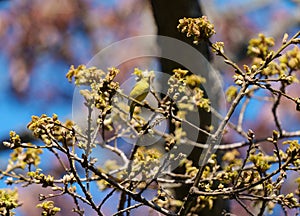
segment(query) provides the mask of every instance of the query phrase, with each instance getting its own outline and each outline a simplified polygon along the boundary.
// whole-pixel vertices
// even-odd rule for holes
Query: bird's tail
[[[130,106],[130,110],[129,111],[130,115],[129,118],[130,116],[129,120],[131,120],[133,116],[134,111],[136,104],[135,102],[132,102]]]

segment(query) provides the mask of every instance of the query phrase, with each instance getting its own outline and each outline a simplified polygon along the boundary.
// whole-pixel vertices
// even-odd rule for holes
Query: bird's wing
[[[137,83],[136,84],[130,93],[130,95],[129,96],[139,101],[140,101],[144,100],[147,95],[149,91],[149,84],[147,80],[142,80]]]

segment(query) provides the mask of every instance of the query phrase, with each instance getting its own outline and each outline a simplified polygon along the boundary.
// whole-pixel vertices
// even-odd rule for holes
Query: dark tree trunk
[[[167,0],[151,0],[151,3],[154,17],[157,27],[157,34],[170,37],[175,38],[182,41],[187,43],[192,46],[196,49],[209,61],[211,58],[208,46],[205,42],[201,42],[200,44],[196,45],[192,43],[192,38],[188,38],[177,30],[178,20],[184,17],[201,17],[203,14],[200,6],[197,0],[177,0],[173,1]],[[205,209],[200,212],[194,213],[196,215],[221,215],[221,213],[224,209],[228,209],[227,202],[220,199],[215,202],[214,208],[210,210]],[[184,67],[176,62],[167,59],[161,58],[160,61],[161,71],[170,74],[172,74],[173,69],[178,68],[184,69]],[[210,125],[211,114],[199,109],[199,115],[201,119],[199,127],[203,129]],[[189,190],[189,186],[184,185],[174,190],[175,198],[178,199],[183,200],[186,196]],[[198,166],[199,162],[199,158],[202,151],[200,148],[194,148],[192,152],[188,157],[188,159],[192,160],[194,165]],[[167,52],[170,46],[160,42],[159,38],[157,42],[158,42],[163,56]],[[198,137],[197,142],[202,143],[206,143],[207,137],[205,134],[199,133]],[[185,172],[183,168],[178,168],[173,172],[177,173],[181,173]],[[170,126],[170,133],[174,129]],[[182,52],[179,49],[178,52]]]
[[[192,43],[192,38],[188,38],[177,30],[178,20],[184,17],[202,17],[202,12],[197,0],[177,0],[173,1],[167,0],[151,0],[152,8],[154,17],[157,27],[157,34],[174,38],[178,39],[191,45],[203,54],[206,59],[210,60],[210,53],[207,44],[203,42],[197,45]],[[161,59],[161,67],[162,71],[168,73],[172,73],[173,68],[178,68],[179,65],[174,62],[168,61],[170,60]],[[163,54],[165,50],[164,44],[159,44]]]

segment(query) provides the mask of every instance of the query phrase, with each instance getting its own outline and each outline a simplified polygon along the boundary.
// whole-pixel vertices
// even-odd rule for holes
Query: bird
[[[141,102],[145,99],[148,94],[150,90],[150,76],[147,76],[145,75],[135,84],[131,91],[129,95],[129,97],[134,99],[137,101]],[[134,111],[134,110],[137,104],[138,103],[134,101],[130,99],[129,98],[128,104],[130,107],[130,111],[129,109],[130,115],[130,119],[131,121]]]

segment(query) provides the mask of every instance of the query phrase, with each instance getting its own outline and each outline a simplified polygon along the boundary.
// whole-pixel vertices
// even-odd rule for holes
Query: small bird
[[[150,90],[150,76],[143,76],[135,85],[131,91],[129,95],[132,98],[140,102],[141,102],[145,99],[148,94]],[[128,104],[130,107],[130,119],[131,121],[134,111],[135,107],[137,104],[137,103],[129,99]]]

